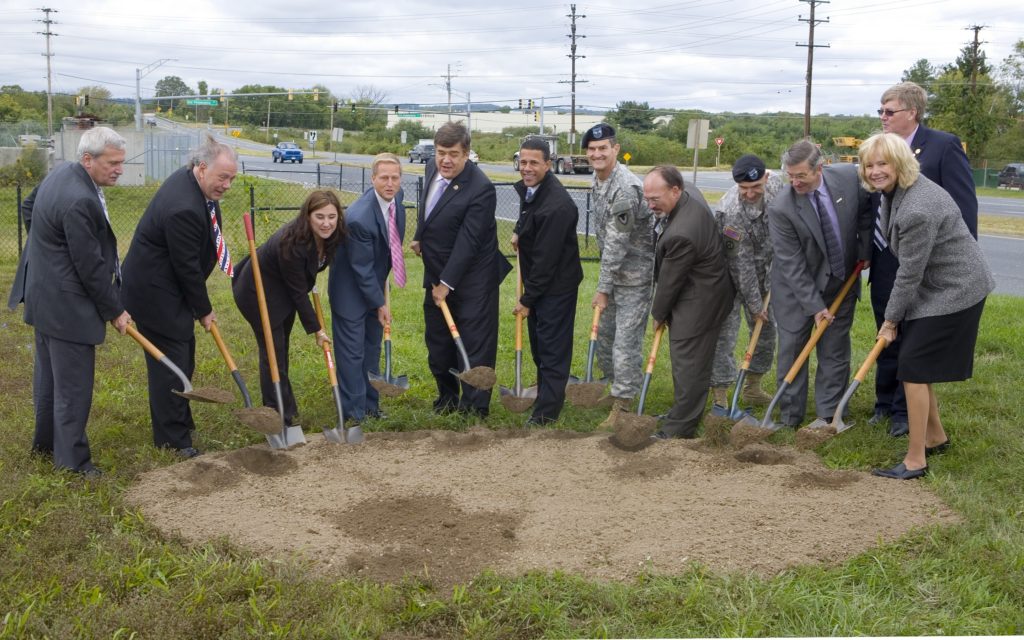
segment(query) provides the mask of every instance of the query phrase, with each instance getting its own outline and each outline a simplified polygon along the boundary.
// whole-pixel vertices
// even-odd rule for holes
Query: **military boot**
[[[722,417],[728,415],[729,411],[730,402],[729,398],[728,387],[711,387],[713,402],[711,410],[711,415]]]
[[[610,431],[615,429],[617,415],[623,412],[627,412],[631,410],[632,403],[632,399],[628,398],[613,397],[612,405],[608,416],[603,422],[598,425],[597,430]]]
[[[762,405],[769,403],[772,398],[762,390],[761,385],[763,374],[753,374],[748,372],[745,378],[742,390],[742,398],[745,404]]]

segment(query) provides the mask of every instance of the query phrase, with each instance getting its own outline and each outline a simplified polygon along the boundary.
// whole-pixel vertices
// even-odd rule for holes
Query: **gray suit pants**
[[[84,472],[92,468],[89,444],[86,434],[86,426],[91,407],[93,393],[95,358],[95,346],[65,341],[36,330],[35,335],[35,353],[33,391],[35,414],[35,429],[32,450],[43,453],[53,452],[55,468]]]
[[[831,419],[841,399],[849,380],[851,351],[850,335],[857,299],[851,292],[841,305],[832,324],[825,330],[816,346],[817,369],[815,379],[815,416]],[[781,397],[780,406],[782,423],[787,426],[803,426],[808,394],[808,363],[806,361]],[[800,331],[793,333],[778,325],[778,336],[777,381],[780,385],[809,339],[814,328],[813,317],[809,317]],[[825,295],[827,300],[832,300],[834,296]]]

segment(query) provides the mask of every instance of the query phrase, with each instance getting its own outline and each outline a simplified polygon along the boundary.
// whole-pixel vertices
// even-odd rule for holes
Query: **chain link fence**
[[[348,205],[371,187],[369,167],[346,165],[311,165],[309,169],[300,171],[244,168],[244,162],[239,176],[221,203],[225,218],[224,231],[229,247],[238,247],[235,252],[245,252],[247,243],[242,222],[242,214],[249,211],[254,221],[257,243],[262,242],[281,226],[296,216],[301,204],[310,192],[319,188],[331,188],[340,192],[342,203]],[[32,186],[0,187],[0,272],[4,285],[9,288],[17,262],[26,243],[26,230],[21,214],[21,202],[31,194]],[[127,251],[136,225],[159,186],[154,184],[145,186],[109,187],[104,189],[110,218],[122,255]],[[519,212],[519,198],[511,182],[496,182],[497,204],[496,211],[500,248],[510,252],[510,240]],[[592,219],[591,190],[585,187],[566,187],[579,209],[580,256],[585,260],[595,260],[599,258]],[[406,237],[410,240],[415,232],[416,220],[415,211],[424,189],[422,176],[405,174],[403,178],[404,199],[408,208]]]

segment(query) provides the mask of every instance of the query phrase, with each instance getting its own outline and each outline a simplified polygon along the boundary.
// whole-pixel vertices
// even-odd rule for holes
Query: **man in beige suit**
[[[705,406],[718,334],[732,308],[735,292],[729,273],[724,244],[719,228],[704,198],[694,186],[685,186],[679,170],[669,165],[654,167],[644,180],[644,197],[651,211],[659,218],[655,260],[656,288],[651,309],[656,329],[667,323],[673,374],[675,402],[655,436],[661,440],[673,437],[694,438]]]

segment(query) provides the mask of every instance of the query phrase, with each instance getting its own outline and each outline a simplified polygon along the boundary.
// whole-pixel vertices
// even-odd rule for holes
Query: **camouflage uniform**
[[[654,217],[643,201],[642,181],[623,164],[618,162],[607,180],[601,182],[595,174],[592,190],[596,235],[601,257],[597,291],[609,295],[608,307],[602,312],[598,332],[597,358],[599,366],[611,382],[610,394],[615,397],[631,399],[638,394],[642,382],[643,352],[643,338],[652,301],[654,257]]]
[[[711,387],[728,387],[736,380],[737,368],[734,352],[740,325],[741,305],[751,334],[755,320],[753,316],[762,310],[764,296],[768,293],[772,253],[768,227],[767,207],[784,186],[780,176],[769,171],[762,202],[756,206],[740,199],[738,184],[731,187],[716,207],[716,218],[725,238],[730,272],[737,291],[736,304],[722,327],[716,348],[711,383]],[[776,338],[774,322],[770,315],[763,327],[748,370],[752,374],[763,374],[771,368]]]

